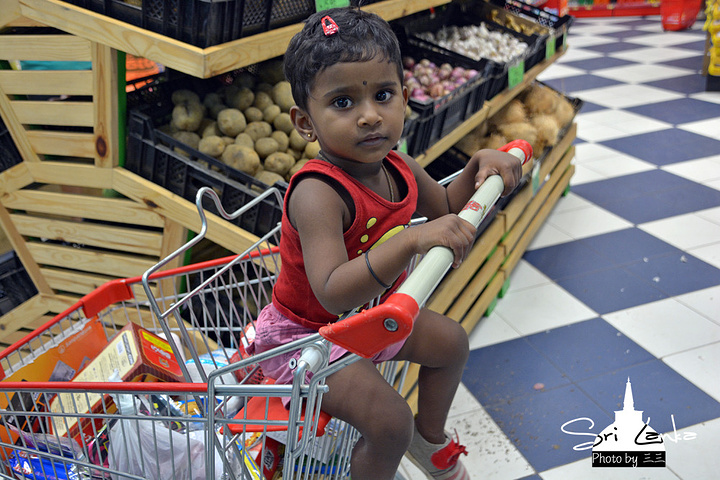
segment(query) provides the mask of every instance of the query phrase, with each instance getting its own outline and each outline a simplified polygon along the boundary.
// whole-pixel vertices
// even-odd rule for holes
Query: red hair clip
[[[321,20],[322,27],[324,32],[325,36],[329,36],[333,35],[338,32],[339,29],[338,26],[330,16],[326,14]]]

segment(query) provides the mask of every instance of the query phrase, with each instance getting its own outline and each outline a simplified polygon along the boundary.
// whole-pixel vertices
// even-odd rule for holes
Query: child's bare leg
[[[352,451],[351,468],[351,476],[353,480],[380,480],[393,478],[401,460],[409,445],[413,435],[413,415],[405,399],[394,390],[369,360],[362,359],[329,376],[326,382],[330,390],[323,397],[322,409],[329,414],[345,421],[357,429],[362,436]]]
[[[428,309],[422,309],[415,322],[412,333],[395,359],[408,360],[421,365],[418,380],[418,410],[416,421],[418,431],[428,442],[440,444],[445,441],[444,429],[448,413],[461,378],[469,353],[468,337],[464,329],[455,321]]]

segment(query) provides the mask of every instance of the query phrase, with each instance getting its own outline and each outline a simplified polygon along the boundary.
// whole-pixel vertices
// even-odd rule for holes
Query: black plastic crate
[[[575,18],[570,15],[558,16],[539,7],[517,0],[486,0],[483,3],[483,8],[488,9],[494,8],[506,11],[517,16],[521,21],[526,20],[547,29],[546,36],[546,43],[551,41],[554,42],[553,51],[560,51],[564,46],[564,39]],[[543,51],[542,47],[539,51]]]
[[[463,58],[450,57],[441,52],[401,41],[402,56],[412,56],[417,62],[426,59],[438,65],[447,63],[454,67],[460,67],[477,70],[477,75],[447,95],[437,99],[431,99],[427,101],[419,101],[410,97],[409,104],[419,116],[412,141],[408,143],[408,153],[413,156],[420,154],[459,125],[482,107],[487,98],[491,79],[489,73],[491,66],[487,60],[476,62]]]
[[[0,315],[3,315],[20,305],[38,293],[37,289],[14,251],[10,251],[0,256]]]
[[[172,92],[181,88],[189,88],[200,94],[218,89],[222,78],[215,78],[206,80],[181,75],[168,80],[162,77],[128,95],[128,104],[133,106],[128,115],[128,141],[125,168],[194,203],[198,189],[207,185],[217,192],[224,208],[229,212],[237,210],[270,187],[252,177],[192,148],[160,130],[158,126],[166,124],[171,116],[173,105],[171,99]],[[270,196],[233,222],[248,232],[260,236],[270,231],[281,219],[283,207]],[[203,203],[211,213],[217,213],[215,206],[209,199]],[[279,182],[274,185],[284,195],[288,183]],[[174,148],[181,149],[185,154],[177,153]]]
[[[432,13],[426,11],[406,17],[395,22],[395,30],[399,37],[410,45],[414,45],[439,52],[456,61],[474,62],[478,70],[489,68],[490,72],[488,76],[492,79],[488,88],[487,99],[490,99],[508,86],[508,73],[510,68],[522,61],[524,65],[524,71],[528,70],[538,63],[541,45],[539,35],[524,35],[490,21],[477,9],[471,4],[460,4],[452,3],[445,8],[439,9]],[[461,27],[480,24],[484,23],[489,30],[507,33],[526,43],[528,47],[525,52],[508,62],[502,63],[486,59],[477,59],[469,57],[419,37],[418,34],[425,32],[436,32],[447,26],[454,26]],[[544,50],[542,54],[544,59]]]
[[[123,0],[64,0],[64,1],[153,32],[203,48],[227,42],[302,21],[315,11],[315,2],[310,0],[141,0],[134,5]]]
[[[11,167],[20,163],[23,161],[21,156],[8,129],[2,119],[0,117],[0,172],[4,171]]]

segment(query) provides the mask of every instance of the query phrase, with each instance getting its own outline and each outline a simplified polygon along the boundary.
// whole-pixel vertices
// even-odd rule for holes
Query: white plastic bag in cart
[[[108,434],[108,467],[113,470],[139,476],[148,480],[205,480],[205,457],[206,451],[204,430],[178,432],[167,427],[164,422],[153,421],[148,415],[147,419],[120,418],[110,428]],[[133,416],[137,414],[133,397],[128,394],[113,395],[120,414],[126,416]],[[215,455],[215,474],[213,478],[223,478],[223,460],[214,449]],[[137,402],[144,402],[143,397],[136,397]],[[113,480],[120,480],[117,476],[113,475]],[[238,465],[232,465],[233,470]]]
[[[112,426],[109,433],[108,465],[110,469],[135,475],[150,480],[203,480],[207,478],[205,472],[205,432],[202,430],[180,433],[170,430],[159,422],[127,419],[120,419]],[[223,468],[223,459],[215,452],[215,465],[216,475],[212,478],[222,478]],[[114,480],[119,479],[113,475]]]

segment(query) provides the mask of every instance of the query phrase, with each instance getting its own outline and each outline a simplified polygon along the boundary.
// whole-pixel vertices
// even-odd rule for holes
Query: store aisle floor
[[[663,32],[659,16],[576,19],[569,32],[569,51],[538,78],[566,95],[585,101],[576,119],[578,131],[574,174],[569,195],[562,197],[512,274],[509,289],[488,318],[483,318],[471,336],[471,355],[449,422],[471,454],[463,459],[474,479],[619,479],[698,480],[716,478],[720,469],[720,283],[720,92],[705,92],[705,79],[699,74],[705,39],[701,21],[685,32]],[[615,411],[635,409],[655,432],[663,433],[666,465],[658,468],[600,468],[591,466],[592,441],[616,419]],[[401,472],[408,479],[423,478],[405,461]],[[629,378],[634,406],[624,402]]]

